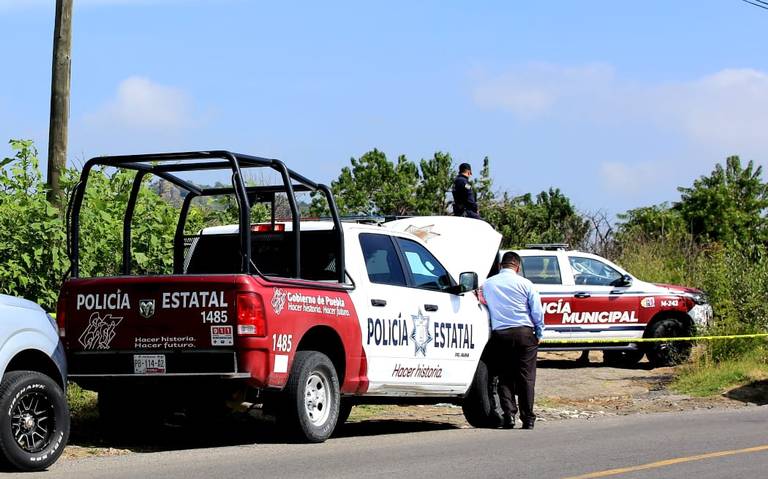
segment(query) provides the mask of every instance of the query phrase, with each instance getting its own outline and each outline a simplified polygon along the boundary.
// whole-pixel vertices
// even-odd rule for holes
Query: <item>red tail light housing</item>
[[[285,224],[278,223],[273,225],[271,224],[257,224],[251,225],[251,231],[255,233],[272,232],[285,232]]]
[[[266,319],[263,301],[260,295],[253,293],[239,293],[237,296],[237,330],[239,335],[244,336],[253,336],[266,337]]]

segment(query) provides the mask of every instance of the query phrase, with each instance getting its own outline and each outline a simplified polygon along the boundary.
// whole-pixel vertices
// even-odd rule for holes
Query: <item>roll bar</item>
[[[67,224],[68,248],[71,265],[71,277],[79,278],[79,255],[80,213],[90,172],[96,165],[136,171],[125,213],[123,228],[122,275],[131,274],[131,224],[142,181],[146,175],[151,174],[169,182],[187,192],[181,210],[174,237],[174,274],[183,273],[183,233],[192,199],[199,197],[230,194],[235,196],[238,205],[241,263],[240,272],[246,274],[259,273],[251,259],[251,240],[250,207],[253,201],[272,201],[272,226],[275,222],[274,207],[276,193],[285,193],[291,210],[294,252],[292,274],[293,278],[301,278],[301,223],[295,192],[319,192],[324,195],[328,203],[337,237],[336,270],[340,284],[345,282],[344,240],[341,220],[331,190],[325,185],[316,183],[289,168],[280,160],[241,154],[223,150],[94,157],[85,163],[79,181],[75,187],[68,205]],[[176,172],[223,170],[231,172],[232,187],[223,188],[201,188],[175,175]],[[246,186],[242,173],[243,168],[268,168],[278,172],[283,184],[267,186]]]

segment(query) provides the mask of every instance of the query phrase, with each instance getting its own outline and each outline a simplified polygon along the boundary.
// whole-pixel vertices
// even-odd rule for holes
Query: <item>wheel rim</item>
[[[36,453],[41,451],[49,445],[55,428],[55,419],[53,403],[46,394],[35,391],[26,393],[19,398],[12,410],[11,428],[14,439],[19,447],[29,453]]]
[[[686,358],[690,349],[690,342],[662,342],[657,344],[656,349],[658,358],[664,362],[675,364],[680,362]],[[679,337],[684,335],[683,326],[676,322],[666,322],[660,325],[655,335],[657,337]]]
[[[311,374],[307,380],[305,390],[305,411],[311,423],[316,426],[322,425],[327,421],[331,408],[331,395],[330,382],[325,375],[317,371]]]

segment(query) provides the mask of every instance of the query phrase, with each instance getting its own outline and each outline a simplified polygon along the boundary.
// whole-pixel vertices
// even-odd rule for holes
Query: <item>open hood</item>
[[[502,236],[487,223],[481,220],[460,217],[446,216],[427,216],[402,219],[384,223],[382,226],[392,230],[410,233],[418,237],[428,245],[430,249],[448,270],[454,278],[458,279],[460,273],[470,271],[478,274],[480,284],[483,283],[496,260]]]

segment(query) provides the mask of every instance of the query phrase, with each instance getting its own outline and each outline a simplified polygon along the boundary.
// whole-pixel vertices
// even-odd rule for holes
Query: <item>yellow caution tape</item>
[[[712,336],[677,337],[671,338],[621,338],[599,339],[542,339],[540,343],[557,344],[580,343],[578,344],[591,343],[629,343],[652,342],[694,341],[708,340],[731,339],[753,338],[768,337],[768,333],[758,333],[756,334],[728,335]]]

